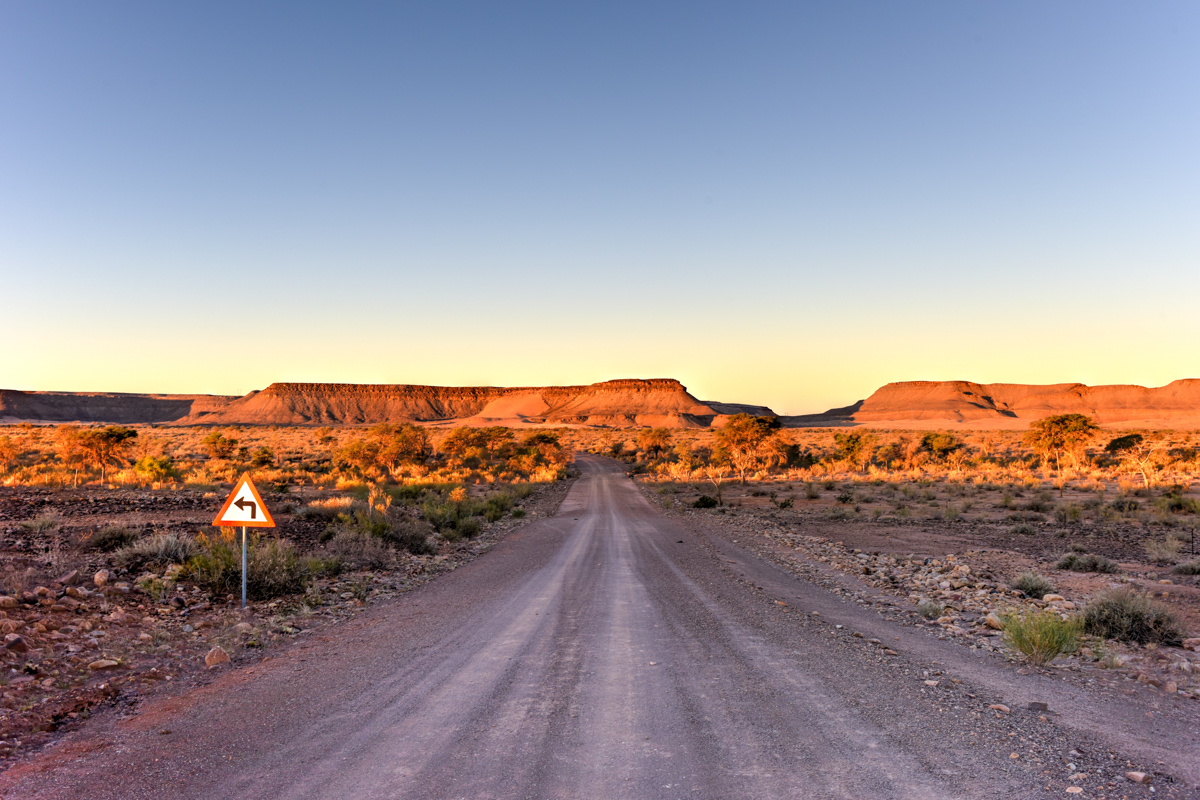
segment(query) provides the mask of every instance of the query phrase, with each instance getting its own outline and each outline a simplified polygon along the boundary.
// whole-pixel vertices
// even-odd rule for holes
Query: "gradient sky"
[[[518,385],[585,383],[621,377],[678,377],[701,399],[763,403],[790,414],[849,404],[892,380],[963,379],[985,382],[1162,384],[1200,372],[1200,4],[1193,2],[688,3],[60,3],[0,2],[0,388],[241,394],[276,381]]]

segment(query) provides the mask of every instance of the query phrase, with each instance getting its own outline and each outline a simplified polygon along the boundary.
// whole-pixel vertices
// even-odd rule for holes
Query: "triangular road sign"
[[[275,523],[247,472],[240,479],[213,522],[213,526],[258,527],[276,527]]]

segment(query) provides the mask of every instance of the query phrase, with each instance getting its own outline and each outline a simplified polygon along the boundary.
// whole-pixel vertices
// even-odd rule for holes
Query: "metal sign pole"
[[[242,608],[245,609],[247,605],[247,535],[246,526],[242,526]]]

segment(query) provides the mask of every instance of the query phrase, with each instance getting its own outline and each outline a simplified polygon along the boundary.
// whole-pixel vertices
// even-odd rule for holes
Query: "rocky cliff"
[[[963,381],[920,381],[889,383],[856,405],[818,415],[785,418],[785,424],[796,426],[865,425],[876,427],[902,427],[1025,428],[1032,421],[1056,414],[1079,413],[1092,417],[1100,424],[1113,427],[1200,428],[1200,379],[1176,380],[1164,387],[1150,388],[1132,385],[1106,385],[1091,387],[1077,383],[1045,385],[1004,384],[980,384]]]

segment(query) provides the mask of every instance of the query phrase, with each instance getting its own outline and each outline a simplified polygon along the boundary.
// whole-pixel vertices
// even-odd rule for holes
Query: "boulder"
[[[231,660],[229,654],[221,646],[215,646],[209,651],[205,657],[205,664],[210,668],[229,663]]]

